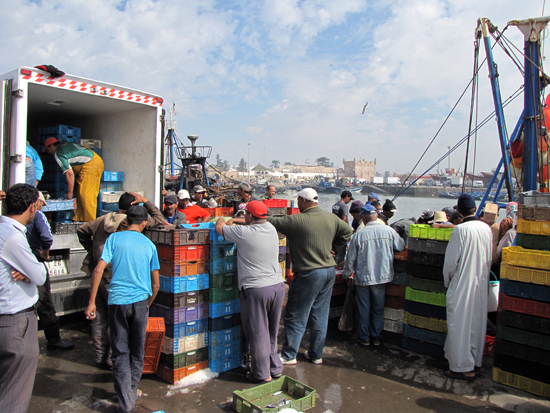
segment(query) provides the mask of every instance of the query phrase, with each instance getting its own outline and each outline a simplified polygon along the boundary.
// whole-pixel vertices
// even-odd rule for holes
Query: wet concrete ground
[[[296,366],[285,366],[283,374],[290,376],[316,389],[316,406],[308,411],[312,413],[361,412],[429,412],[444,413],[503,412],[507,411],[536,413],[550,411],[550,402],[524,392],[491,381],[491,356],[485,357],[482,377],[471,383],[446,378],[443,373],[447,367],[446,362],[400,349],[398,336],[390,333],[384,334],[382,346],[365,348],[356,344],[352,337],[335,329],[329,329],[322,365],[314,365],[304,359],[302,349]],[[68,351],[48,351],[43,333],[39,332],[41,354],[29,413],[69,413],[92,412],[115,413],[116,403],[111,372],[97,369],[94,364],[89,322],[81,315],[62,317],[63,326],[62,337],[75,341],[75,349]],[[138,401],[135,413],[141,413],[162,410],[167,413],[232,412],[232,392],[255,386],[244,379],[244,369],[236,369],[200,385],[191,386],[168,398],[169,385],[155,375],[144,375],[139,385],[145,395]],[[306,334],[303,345],[308,343]]]

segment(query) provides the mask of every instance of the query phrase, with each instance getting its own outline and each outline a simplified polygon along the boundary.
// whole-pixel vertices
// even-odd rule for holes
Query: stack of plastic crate
[[[101,140],[93,139],[81,139],[81,145],[86,147],[90,149],[95,152],[95,153],[101,157],[102,155],[102,151]]]
[[[493,377],[494,381],[514,387],[545,397],[550,397],[550,377],[547,372],[550,367],[550,251],[550,198],[540,195],[539,200],[544,206],[535,207],[519,206],[517,232],[517,246],[504,249],[501,270],[498,322],[494,360]]]
[[[408,252],[406,249],[403,253],[395,254],[393,262],[394,270],[394,280],[386,285],[386,292],[384,314],[384,325],[383,330],[395,333],[403,333],[403,326],[405,299],[405,290],[407,281],[406,264],[406,257]]]
[[[428,225],[411,225],[409,230],[407,267],[408,277],[405,298],[405,309],[402,348],[440,358],[444,357],[443,347],[445,342],[447,329],[446,314],[446,289],[444,285],[442,268],[444,263],[445,253],[452,229],[442,228],[432,228]]]
[[[122,189],[122,184],[124,180],[124,173],[117,171],[104,171],[102,175],[100,186],[100,190],[98,198],[98,205],[97,216],[103,216],[110,212],[118,212],[118,202],[120,197],[124,192]]]
[[[76,227],[81,223],[74,223],[71,219],[74,213],[74,209],[76,209],[76,199],[68,200],[61,199],[57,200],[48,200],[42,209],[49,221],[52,221],[52,233],[76,233]],[[59,225],[60,231],[57,231]]]
[[[268,207],[269,212],[271,216],[287,216],[287,209],[289,205],[289,201],[285,199],[272,199],[268,200],[263,200],[264,204]]]
[[[40,151],[44,148],[44,143],[46,139],[50,137],[54,137],[63,143],[67,143],[65,142],[81,144],[81,128],[59,124],[54,126],[47,126],[39,127],[38,136],[39,134],[39,144],[37,150]]]
[[[210,244],[209,275],[210,279],[208,333],[209,337],[209,368],[214,372],[221,373],[236,368],[242,364],[242,352],[240,306],[237,270],[237,252],[235,243],[225,241],[224,237],[215,231],[215,223],[210,223]]]
[[[165,318],[166,333],[157,374],[170,383],[174,383],[195,372],[208,367],[208,296],[209,278],[206,272],[206,262],[209,252],[209,230],[200,227],[201,224],[192,224],[180,229],[164,230],[151,229],[144,232],[156,245],[160,263],[160,291],[150,310],[150,316]]]

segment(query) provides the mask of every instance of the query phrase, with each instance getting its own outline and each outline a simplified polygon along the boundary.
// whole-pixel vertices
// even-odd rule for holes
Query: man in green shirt
[[[304,355],[315,364],[322,364],[322,353],[326,337],[330,300],[335,277],[334,259],[331,251],[344,246],[352,236],[352,228],[334,214],[324,211],[318,205],[318,194],[313,188],[306,188],[298,193],[298,207],[301,213],[282,217],[270,217],[266,218],[278,231],[287,236],[287,242],[293,267],[294,277],[288,293],[288,300],[285,312],[285,340],[281,355],[283,364],[296,364],[296,357],[309,318],[311,322],[311,336],[309,348]]]
[[[77,206],[73,220],[87,222],[95,219],[97,212],[97,201],[102,174],[104,169],[104,165],[102,159],[94,152],[88,148],[75,143],[62,143],[54,137],[50,137],[45,140],[43,152],[54,155],[56,161],[64,174],[68,184],[68,188],[67,199],[73,199],[75,180],[78,185],[76,193],[77,202]]]

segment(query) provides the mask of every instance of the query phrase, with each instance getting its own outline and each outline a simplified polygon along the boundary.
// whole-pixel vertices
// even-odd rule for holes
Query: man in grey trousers
[[[0,411],[14,413],[24,413],[28,410],[33,388],[39,355],[37,332],[37,317],[35,308],[38,300],[37,286],[44,284],[46,277],[46,268],[35,257],[30,248],[25,235],[27,225],[31,223],[37,210],[38,192],[33,186],[26,184],[16,184],[7,191],[5,200],[7,215],[0,217],[0,404]]]
[[[237,244],[238,283],[240,291],[240,304],[243,329],[251,350],[252,371],[246,374],[248,379],[255,382],[268,382],[273,379],[281,376],[283,366],[277,351],[277,336],[285,291],[281,268],[278,261],[278,236],[274,227],[265,220],[268,213],[266,205],[260,201],[251,201],[246,206],[245,221],[247,225],[231,226],[232,220],[227,221],[227,226],[223,217],[216,222],[216,231],[227,240]]]

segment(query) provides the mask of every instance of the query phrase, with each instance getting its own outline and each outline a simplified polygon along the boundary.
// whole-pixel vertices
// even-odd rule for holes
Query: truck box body
[[[461,177],[452,177],[451,180],[451,186],[454,187],[458,187],[462,186],[463,182],[463,178]]]
[[[384,177],[384,184],[387,185],[398,185],[400,184],[400,180],[399,177]]]
[[[123,191],[142,191],[149,200],[159,205],[162,186],[162,177],[158,167],[161,163],[162,138],[162,98],[145,92],[70,75],[54,78],[48,73],[34,68],[21,67],[0,76],[0,143],[2,150],[0,161],[0,179],[3,190],[14,184],[25,182],[25,164],[26,140],[37,150],[39,143],[39,128],[43,126],[68,125],[81,128],[81,138],[100,140],[105,171],[124,171]],[[89,287],[89,278],[80,272],[80,264],[85,254],[75,234],[54,235],[54,242],[50,255],[59,257],[66,270],[66,274],[51,275],[52,291],[69,295],[61,299],[54,297],[56,305],[60,302],[70,303],[77,294],[70,293],[72,287],[77,290]],[[73,302],[64,309],[56,308],[59,314],[81,310],[79,303]],[[62,287],[56,287],[57,276]]]
[[[384,182],[384,177],[371,177],[371,184],[377,184],[382,185]]]

